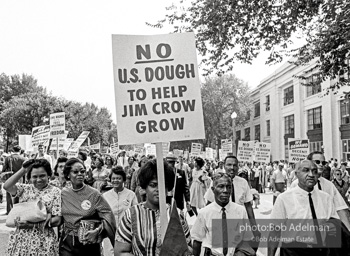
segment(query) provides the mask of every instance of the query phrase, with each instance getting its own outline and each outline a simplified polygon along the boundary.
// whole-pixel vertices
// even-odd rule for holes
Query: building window
[[[266,98],[266,102],[265,103],[266,107],[266,111],[270,111],[270,95],[267,95]]]
[[[321,92],[321,79],[320,74],[314,74],[306,78],[307,88],[307,97],[314,95]]]
[[[312,109],[308,110],[307,114],[308,118],[308,130],[312,130],[322,128],[322,108],[320,107],[319,107]]]
[[[255,140],[260,141],[260,125],[256,125],[255,128]]]
[[[239,141],[241,140],[241,131],[236,131],[236,140]]]
[[[267,120],[266,123],[266,128],[267,134],[265,135],[270,136],[270,120]]]
[[[317,141],[315,142],[311,142],[309,143],[310,151],[311,152],[317,151],[319,152],[323,152],[323,147],[322,149],[323,143],[322,141]]]
[[[349,161],[350,159],[350,140],[342,140],[342,161]]]
[[[288,105],[294,102],[293,86],[291,86],[285,89],[284,90],[284,105]]]
[[[284,119],[285,127],[285,134],[294,134],[294,115],[289,115],[284,118],[285,120]]]
[[[248,127],[249,128],[245,128],[245,139],[246,141],[250,141],[250,128]]]
[[[350,103],[348,99],[340,101],[340,109],[341,119],[341,123],[342,125],[349,124],[350,122]]]
[[[339,75],[341,81],[345,79],[350,80],[350,58],[349,58],[345,60],[345,63],[346,67],[344,69],[340,70]]]
[[[258,103],[255,103],[254,108],[254,117],[259,117],[260,115],[260,102],[256,102]]]

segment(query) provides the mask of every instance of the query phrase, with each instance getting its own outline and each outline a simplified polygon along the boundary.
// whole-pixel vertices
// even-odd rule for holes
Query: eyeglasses
[[[335,174],[336,176],[340,176],[342,174],[337,173],[339,174]]]
[[[70,172],[72,172],[72,173],[76,175],[80,173],[83,174],[87,173],[86,172],[86,170],[75,170]]]
[[[318,165],[322,164],[324,166],[328,163],[326,161],[322,161],[322,162],[319,160],[314,160],[314,162]]]

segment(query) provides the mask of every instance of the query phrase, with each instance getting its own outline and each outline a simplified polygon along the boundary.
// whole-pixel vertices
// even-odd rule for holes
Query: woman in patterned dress
[[[95,188],[100,192],[103,185],[107,185],[109,179],[110,171],[111,170],[106,169],[104,165],[104,161],[102,157],[97,157],[95,163],[96,167],[92,172],[92,176],[94,181],[93,186]]]
[[[12,195],[19,197],[19,202],[26,202],[40,199],[44,204],[48,213],[46,221],[38,223],[33,223],[16,221],[17,228],[15,232],[10,234],[9,242],[6,255],[11,256],[29,255],[56,256],[58,255],[58,245],[57,238],[52,227],[55,227],[59,225],[61,221],[61,196],[60,189],[49,184],[49,178],[52,174],[52,170],[49,162],[45,159],[30,159],[24,163],[22,168],[7,180],[3,188]],[[27,179],[30,180],[30,184],[22,184],[16,183],[27,173]]]
[[[146,192],[146,201],[142,203],[133,206],[126,211],[120,222],[116,233],[115,252],[115,256],[125,255],[144,256],[158,256],[162,247],[159,204],[159,196],[157,174],[157,163],[155,159],[147,162],[140,170],[138,177],[140,185]],[[172,189],[174,185],[175,175],[171,167],[164,161],[165,183],[166,192]],[[188,244],[190,247],[191,243],[189,228],[182,212],[178,210],[182,227]],[[170,206],[167,204],[168,218],[170,214]]]

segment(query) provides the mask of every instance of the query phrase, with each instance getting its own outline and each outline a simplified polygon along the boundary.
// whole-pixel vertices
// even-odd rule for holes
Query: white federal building
[[[338,159],[338,162],[350,159],[350,100],[343,97],[345,92],[350,92],[350,86],[345,86],[339,90],[337,94],[331,93],[325,96],[325,90],[330,84],[335,82],[330,80],[322,82],[318,79],[317,71],[308,73],[315,65],[315,63],[305,66],[297,67],[289,63],[285,63],[273,73],[264,79],[251,94],[253,106],[251,113],[247,115],[248,121],[243,127],[236,127],[236,149],[238,145],[238,140],[255,140],[271,143],[272,149],[272,161],[284,159],[288,160],[288,138],[309,139],[310,145],[309,144],[310,151],[323,151],[327,160],[334,158]],[[293,76],[304,75],[308,74],[308,81],[313,80],[314,86],[303,86],[304,81]],[[349,71],[346,77],[349,79]]]

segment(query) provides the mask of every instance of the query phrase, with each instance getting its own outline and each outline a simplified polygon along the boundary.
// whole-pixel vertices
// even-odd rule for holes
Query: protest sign
[[[180,156],[183,156],[183,150],[175,149],[173,151],[174,156],[177,158]]]
[[[86,139],[88,137],[89,133],[88,131],[83,131],[76,140],[77,141],[74,141],[71,145],[68,150],[68,152],[74,152],[78,153],[79,148],[83,143]]]
[[[163,142],[162,145],[163,151],[163,155],[166,156],[169,152],[170,146],[170,142]]]
[[[134,145],[134,152],[141,155],[142,154],[144,154],[144,145],[142,144],[138,144]]]
[[[302,160],[306,159],[309,153],[309,140],[307,139],[302,139],[288,138],[289,159],[290,164],[291,163],[295,163]]]
[[[271,143],[257,142],[255,142],[254,149],[254,161],[262,163],[268,163],[270,162],[271,150]]]
[[[185,150],[183,156],[183,158],[187,160],[189,157],[189,151],[187,150]]]
[[[23,149],[23,150],[28,151],[32,150],[31,145],[31,135],[18,135],[19,146]]]
[[[214,150],[212,148],[206,147],[206,151],[205,151],[206,153],[205,158],[211,160],[215,159],[214,158]]]
[[[113,35],[112,39],[115,89],[118,135],[119,145],[142,143],[149,143],[197,139],[205,138],[200,88],[195,45],[195,38],[193,33],[172,34],[147,36]]]
[[[201,152],[202,148],[202,144],[198,143],[192,143],[191,146],[191,155],[194,156],[199,156]]]
[[[232,153],[232,139],[225,139],[221,140],[221,147],[223,154]]]
[[[100,143],[96,143],[98,144],[94,144],[90,145],[90,149],[93,150],[100,150],[100,146],[101,148]]]
[[[74,141],[74,139],[72,138],[66,138],[63,146],[63,150],[66,150],[66,152]]]
[[[110,146],[110,150],[112,154],[116,154],[120,151],[118,142],[114,142],[116,143],[112,143]]]
[[[68,136],[68,131],[65,131],[65,134],[64,132],[63,137],[55,138],[53,140],[51,144],[51,150],[58,150],[56,149],[60,150],[64,149],[65,144],[67,136]]]
[[[34,127],[32,130],[31,139],[31,147],[33,148],[37,148],[39,144],[40,145],[48,146],[49,142],[50,131],[50,127],[49,125],[45,125],[45,126]]]
[[[151,155],[156,156],[156,145],[154,144],[145,143],[146,155]]]
[[[244,162],[253,162],[254,150],[254,146],[255,142],[253,141],[239,141],[238,143],[238,147],[237,156],[238,160]]]
[[[60,112],[58,113],[50,114],[50,138],[55,138],[66,137],[65,134],[65,112]]]

